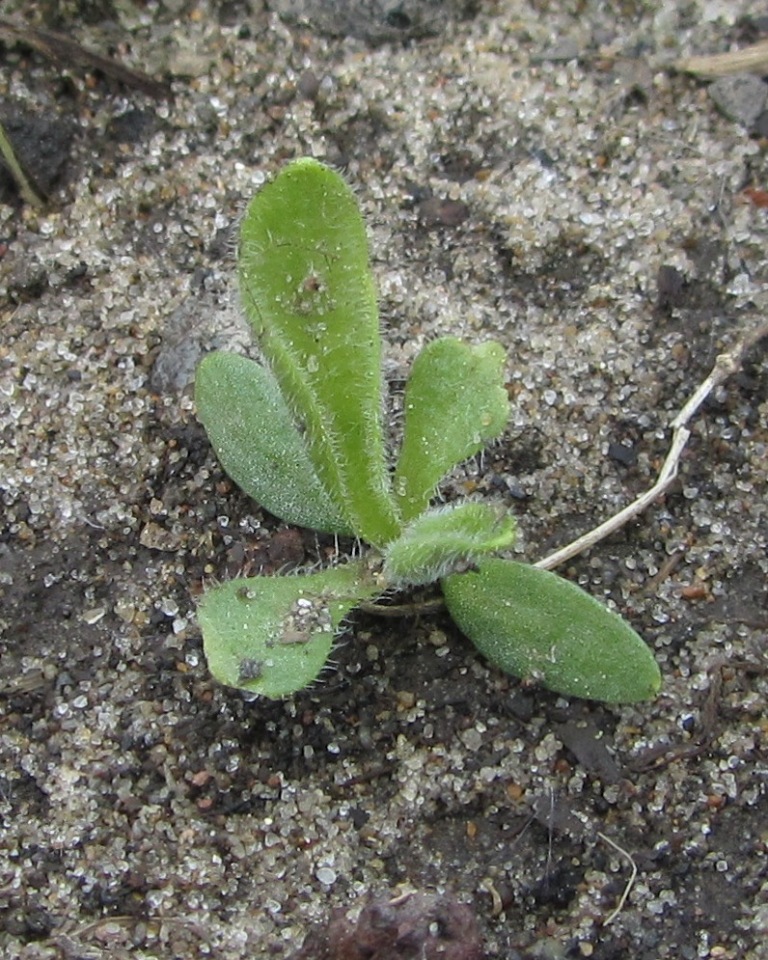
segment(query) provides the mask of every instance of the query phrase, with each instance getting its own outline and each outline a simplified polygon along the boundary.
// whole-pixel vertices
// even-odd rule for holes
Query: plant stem
[[[768,40],[763,40],[741,49],[722,54],[689,57],[679,60],[674,64],[674,68],[680,72],[691,73],[703,78],[712,79],[732,74],[749,72],[761,75],[765,73],[768,66]]]
[[[5,162],[22,198],[26,203],[38,207],[44,207],[44,198],[37,192],[29,175],[25,173],[22,165],[17,156],[10,139],[7,134],[4,125],[0,121],[0,154]]]

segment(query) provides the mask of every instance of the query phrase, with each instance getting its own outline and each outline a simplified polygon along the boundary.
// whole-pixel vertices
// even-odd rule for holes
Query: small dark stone
[[[534,712],[534,699],[529,695],[518,690],[514,690],[510,695],[507,701],[507,706],[511,714],[517,719],[523,722],[528,722],[532,719]]]
[[[519,482],[513,478],[505,478],[503,482],[503,488],[509,496],[516,500],[523,501],[529,499],[529,494]]]
[[[145,141],[153,134],[157,127],[157,115],[147,110],[131,109],[111,120],[107,128],[107,136],[116,142],[129,144]]]
[[[633,466],[637,460],[637,454],[634,448],[620,443],[610,442],[607,453],[610,459],[625,466]]]
[[[752,127],[764,110],[768,101],[768,85],[758,77],[751,74],[735,74],[730,76],[720,77],[709,86],[709,95],[722,114],[729,119],[746,127]]]
[[[428,226],[438,226],[457,227],[469,217],[469,207],[461,201],[431,197],[424,200],[418,204],[418,213],[423,223]]]
[[[298,84],[298,91],[304,98],[311,101],[315,100],[320,88],[320,78],[311,70],[305,70],[299,79]]]
[[[370,813],[359,807],[353,807],[350,811],[350,818],[355,829],[359,830],[366,825],[370,818]]]
[[[411,28],[412,24],[411,18],[400,9],[394,9],[385,15],[385,23],[400,32],[404,34]]]
[[[676,268],[670,265],[663,265],[658,269],[657,280],[657,309],[665,313],[669,313],[673,309],[681,305],[684,300],[684,296],[686,285],[686,280],[683,274]]]

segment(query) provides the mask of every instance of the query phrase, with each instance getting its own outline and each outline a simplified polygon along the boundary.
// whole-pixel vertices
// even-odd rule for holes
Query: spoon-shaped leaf
[[[385,547],[383,573],[386,583],[399,587],[432,583],[452,572],[466,568],[482,556],[511,546],[516,536],[516,522],[512,516],[489,505],[480,503],[464,503],[456,506],[436,508],[419,517],[406,527],[400,537]]]
[[[554,574],[531,566],[503,559],[482,560],[477,571],[449,576],[442,582],[446,603],[453,620],[488,659],[506,672],[516,676],[537,678],[545,686],[559,693],[610,702],[633,702],[653,698],[661,687],[660,672],[649,648],[627,623],[578,587]]]
[[[395,478],[395,490],[403,518],[407,521],[418,515],[426,508],[440,480],[460,462],[480,451],[488,441],[502,434],[509,415],[509,401],[503,385],[504,349],[496,342],[470,345],[450,336],[428,343],[416,358],[406,387],[404,436]]]
[[[295,424],[271,372],[254,361],[239,355],[217,351],[207,355],[198,366],[195,382],[195,398],[198,415],[225,470],[241,489],[273,514],[286,522],[326,532],[348,534],[352,532],[350,522],[345,520],[342,505],[334,502],[318,477],[308,453],[305,441]]]
[[[354,194],[338,174],[313,159],[300,159],[286,167],[252,199],[242,224],[239,254],[240,287],[248,319],[296,420],[305,424],[309,453],[320,479],[336,503],[344,503],[356,535],[378,546],[395,537],[400,526],[385,463],[382,428],[381,340],[375,287],[369,264],[365,228]]]
[[[274,577],[267,576],[237,579],[220,584],[206,592],[198,609],[198,618],[202,629],[205,652],[212,675],[222,683],[254,692],[273,699],[283,697],[302,689],[314,681],[325,666],[336,634],[343,619],[359,602],[380,592],[363,563],[358,562],[310,575]]]

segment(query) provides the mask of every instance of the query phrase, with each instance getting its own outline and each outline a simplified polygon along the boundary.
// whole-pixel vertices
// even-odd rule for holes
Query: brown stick
[[[89,69],[96,69],[108,76],[153,98],[162,99],[170,98],[171,94],[169,87],[141,72],[130,69],[115,61],[82,46],[68,37],[56,32],[44,30],[0,17],[0,39],[7,43],[21,43],[30,47],[61,66],[77,65]]]
[[[748,72],[762,75],[768,71],[768,40],[763,40],[750,46],[734,51],[722,54],[706,56],[697,56],[681,59],[674,64],[675,69],[681,72],[693,74],[706,79],[711,79],[737,73]]]

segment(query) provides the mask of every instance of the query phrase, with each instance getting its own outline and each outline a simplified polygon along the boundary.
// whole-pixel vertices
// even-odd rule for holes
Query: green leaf
[[[289,695],[311,684],[321,672],[329,656],[334,638],[343,619],[359,602],[381,592],[361,561],[310,575],[242,578],[223,583],[206,592],[198,609],[198,618],[202,629],[205,652],[212,675],[222,683],[275,699]]]
[[[385,582],[398,588],[431,583],[457,570],[464,570],[482,556],[511,546],[515,539],[517,523],[511,515],[490,505],[472,502],[446,507],[438,507],[421,516],[408,525],[399,538],[385,547],[383,573]]]
[[[318,477],[308,453],[304,439],[295,424],[270,371],[246,357],[217,350],[207,355],[198,366],[195,382],[195,398],[198,415],[225,470],[241,489],[273,514],[286,522],[322,531],[343,534],[352,534],[351,524],[344,518],[342,505],[333,502]]]
[[[501,559],[489,559],[480,563],[478,571],[448,577],[442,582],[448,610],[459,627],[489,660],[511,675],[541,680],[543,685],[559,693],[610,702],[633,702],[653,698],[660,689],[661,681],[659,669],[648,647],[627,623],[578,587],[554,574],[528,565]]]
[[[426,508],[440,480],[460,462],[480,451],[487,442],[503,433],[509,414],[509,401],[503,385],[504,350],[498,343],[489,342],[473,346],[454,338],[446,337],[427,344],[415,360],[406,389],[404,437],[395,477],[395,489],[403,518],[409,520],[418,515]]]
[[[382,427],[381,341],[375,286],[369,265],[365,228],[354,194],[337,173],[313,159],[301,159],[290,164],[251,201],[242,224],[239,254],[240,287],[247,316],[296,420],[305,424],[309,453],[320,479],[336,503],[344,503],[356,535],[378,546],[396,537],[400,526],[385,463]]]

